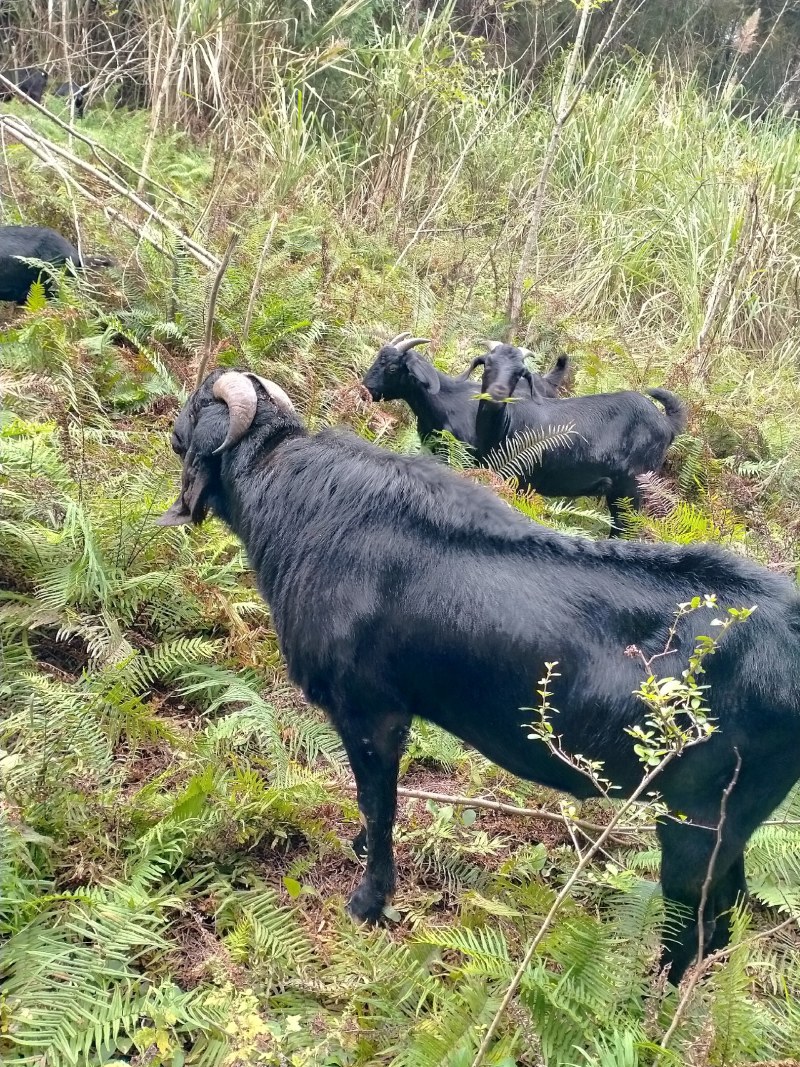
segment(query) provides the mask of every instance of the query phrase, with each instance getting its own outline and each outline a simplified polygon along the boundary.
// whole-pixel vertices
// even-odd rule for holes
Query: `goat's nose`
[[[490,387],[488,393],[493,400],[500,401],[505,399],[508,397],[509,393],[508,387],[500,384],[495,384]]]

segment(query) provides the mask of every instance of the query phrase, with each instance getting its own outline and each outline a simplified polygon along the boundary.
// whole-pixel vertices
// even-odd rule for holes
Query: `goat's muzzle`
[[[184,502],[183,493],[165,513],[159,516],[154,520],[155,524],[164,527],[170,527],[188,524],[192,522],[191,514]]]

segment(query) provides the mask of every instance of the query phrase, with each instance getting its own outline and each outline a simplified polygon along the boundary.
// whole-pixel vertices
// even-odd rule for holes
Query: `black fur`
[[[72,97],[74,101],[74,108],[75,116],[80,119],[84,118],[86,98],[87,96],[87,87],[74,82],[65,82],[59,84],[54,91],[54,95],[58,97],[68,99]]]
[[[531,397],[517,400],[515,392],[526,369],[521,350],[505,344],[486,354],[481,391],[493,398],[480,400],[476,420],[476,452],[482,460],[497,446],[526,431],[571,426],[574,432],[566,445],[546,448],[539,462],[531,461],[520,480],[521,489],[532,488],[546,496],[605,496],[612,519],[611,537],[624,532],[620,500],[626,497],[637,510],[641,504],[637,479],[638,474],[661,469],[669,445],[686,424],[686,407],[676,395],[662,388],[649,391],[665,408],[663,413],[640,393],[628,391],[560,399],[547,398],[535,391]],[[506,401],[514,394],[514,402]]]
[[[473,447],[477,444],[475,428],[477,405],[474,399],[480,391],[480,383],[452,377],[438,370],[418,352],[413,349],[402,353],[388,344],[380,349],[376,359],[363,378],[363,383],[374,400],[405,400],[416,417],[419,436],[424,441],[434,432],[447,431],[468,446]],[[532,374],[533,387],[543,395],[555,397],[568,372],[568,359],[561,356],[556,366],[546,375]],[[532,388],[521,382],[516,390],[519,395],[529,396]]]
[[[725,634],[716,653],[706,660],[711,709],[720,731],[685,753],[664,771],[658,785],[668,806],[688,818],[661,822],[662,885],[676,936],[665,945],[673,981],[679,979],[697,952],[699,902],[717,836],[722,792],[732,779],[738,749],[742,768],[730,798],[703,922],[706,952],[728,942],[730,907],[746,892],[742,854],[748,839],[800,777],[800,599],[790,582],[712,545],[679,546],[568,538],[531,522],[485,489],[469,482],[428,457],[394,455],[347,433],[327,429],[310,437],[297,417],[278,410],[257,385],[259,407],[251,430],[233,450],[214,456],[227,431],[227,407],[212,397],[213,372],[189,400],[175,422],[173,446],[183,460],[183,492],[168,514],[172,522],[201,521],[211,509],[243,540],[271,615],[291,677],[329,716],[343,739],[357,783],[368,848],[367,870],[348,907],[358,920],[377,920],[395,887],[392,839],[400,752],[413,715],[423,716],[471,744],[493,761],[518,775],[583,798],[594,794],[590,781],[527,735],[545,662],[557,660],[553,723],[566,751],[603,761],[605,774],[627,795],[644,775],[624,727],[643,721],[646,708],[633,694],[646,673],[640,660],[624,653],[634,643],[648,656],[662,651],[676,605],[702,593],[717,593],[720,608],[758,605],[754,615]],[[659,672],[679,676],[699,634],[712,633],[713,612],[700,608],[679,623],[675,653],[657,662]]]
[[[33,266],[22,262],[17,257],[36,259],[60,268],[70,261],[76,269],[111,266],[115,262],[110,257],[98,256],[87,256],[81,262],[77,249],[59,233],[46,227],[13,225],[0,227],[0,300],[13,301],[19,304],[25,303],[31,286],[40,276],[48,298],[54,294],[55,284],[51,276]]]
[[[48,79],[48,72],[39,68],[29,67],[2,71],[3,77],[12,82],[33,101],[41,103]],[[16,97],[15,93],[4,85],[0,83],[0,101],[6,101]]]

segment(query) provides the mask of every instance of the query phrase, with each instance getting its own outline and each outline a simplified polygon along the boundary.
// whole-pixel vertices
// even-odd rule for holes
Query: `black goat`
[[[476,446],[475,424],[477,409],[474,399],[480,390],[478,383],[469,382],[466,375],[452,377],[438,370],[413,348],[417,345],[430,343],[426,338],[409,338],[409,333],[401,333],[382,347],[363,379],[363,384],[374,400],[405,400],[416,417],[419,436],[424,441],[434,432],[446,431],[470,447]],[[526,370],[530,392],[536,390],[545,396],[554,397],[568,374],[568,358],[562,355],[553,369],[545,377]],[[526,387],[520,386],[519,393],[523,393]]]
[[[480,391],[489,396],[479,401],[476,419],[476,452],[482,460],[494,449],[516,438],[524,448],[526,435],[571,426],[572,434],[567,442],[544,450],[540,457],[532,457],[519,480],[521,488],[532,488],[546,496],[605,496],[611,515],[611,537],[623,534],[622,501],[626,497],[637,510],[641,501],[636,475],[661,469],[669,444],[686,426],[686,407],[676,395],[664,389],[651,389],[647,393],[663,405],[664,414],[640,393],[629,391],[559,399],[545,397],[532,387],[530,398],[508,402],[522,378],[530,374],[524,363],[524,350],[493,341],[487,354],[474,358],[465,375],[479,365],[485,366]]]
[[[57,86],[54,92],[55,96],[69,100],[70,97],[74,105],[74,112],[76,117],[80,119],[84,118],[86,98],[87,98],[87,87],[74,82],[63,82]]]
[[[32,67],[15,69],[0,72],[4,78],[16,85],[19,90],[36,103],[41,103],[48,79],[48,73],[43,69]],[[0,82],[0,101],[8,101],[16,96],[13,90]]]
[[[545,662],[558,661],[551,699],[563,750],[604,762],[604,774],[629,796],[644,776],[625,727],[643,723],[648,709],[634,694],[645,673],[640,660],[625,653],[633,643],[648,657],[663,651],[676,606],[703,592],[716,592],[721,608],[758,605],[752,618],[730,629],[706,664],[710,708],[719,730],[664,768],[656,784],[670,810],[683,817],[661,819],[662,881],[672,932],[665,951],[675,982],[697,954],[699,920],[707,952],[728,943],[730,907],[746,892],[743,851],[750,836],[800,777],[800,598],[789,581],[711,544],[685,546],[574,539],[544,528],[429,457],[397,455],[336,429],[309,436],[283,390],[253,374],[216,370],[194,391],[175,421],[171,445],[183,461],[181,495],[158,523],[167,526],[202,522],[211,509],[242,539],[269,609],[291,677],[329,716],[341,736],[354,773],[365,826],[353,846],[367,851],[366,871],[348,906],[357,920],[378,920],[396,885],[392,841],[400,753],[413,715],[421,715],[464,740],[513,773],[583,799],[595,794],[590,780],[540,742],[524,739]],[[714,612],[705,606],[678,620],[668,670],[678,677],[701,634],[708,633]],[[720,808],[739,761],[738,778]]]
[[[73,245],[57,232],[47,227],[11,225],[0,227],[0,300],[13,301],[19,304],[25,303],[31,286],[41,275],[47,297],[52,297],[55,291],[55,284],[52,277],[38,268],[21,261],[18,257],[34,259],[60,267],[70,262],[75,269],[79,269],[113,266],[115,261],[111,257],[99,256],[85,256],[82,260]]]

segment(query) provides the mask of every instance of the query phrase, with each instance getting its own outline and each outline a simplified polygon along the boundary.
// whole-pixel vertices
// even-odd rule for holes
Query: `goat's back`
[[[718,595],[719,609],[696,611],[680,622],[674,653],[663,673],[679,674],[700,633],[713,633],[712,620],[727,607],[758,606],[754,616],[728,633],[708,668],[713,713],[721,720],[720,736],[709,743],[724,762],[733,744],[750,745],[749,732],[771,730],[786,761],[800,759],[800,602],[791,585],[758,566],[709,545],[679,546],[597,542],[565,537],[532,523],[485,490],[425,459],[395,456],[345,435],[327,431],[314,437],[286,443],[261,471],[252,459],[245,466],[254,508],[246,539],[293,679],[324,708],[346,699],[373,709],[397,708],[432,719],[515,773],[580,794],[584,786],[546,755],[545,745],[525,739],[524,724],[535,718],[536,692],[546,662],[558,662],[553,701],[567,750],[602,758],[613,781],[630,790],[642,773],[623,728],[644,718],[644,705],[632,694],[646,675],[641,659],[626,653],[633,645],[647,658],[663,650],[677,605],[710,591]]]
[[[0,257],[15,257],[19,256],[38,259],[58,265],[62,265],[71,258],[76,265],[80,265],[80,259],[76,248],[58,232],[47,227],[16,225],[0,227]]]
[[[522,454],[521,466],[528,476],[521,480],[545,495],[603,495],[610,484],[649,471],[659,470],[675,434],[672,423],[660,408],[644,395],[633,390],[554,399],[537,397],[504,405],[505,410],[499,417],[487,401],[483,401],[476,422],[477,449],[482,458],[500,446],[512,454]],[[525,444],[540,438],[546,439],[544,450],[530,453]]]

